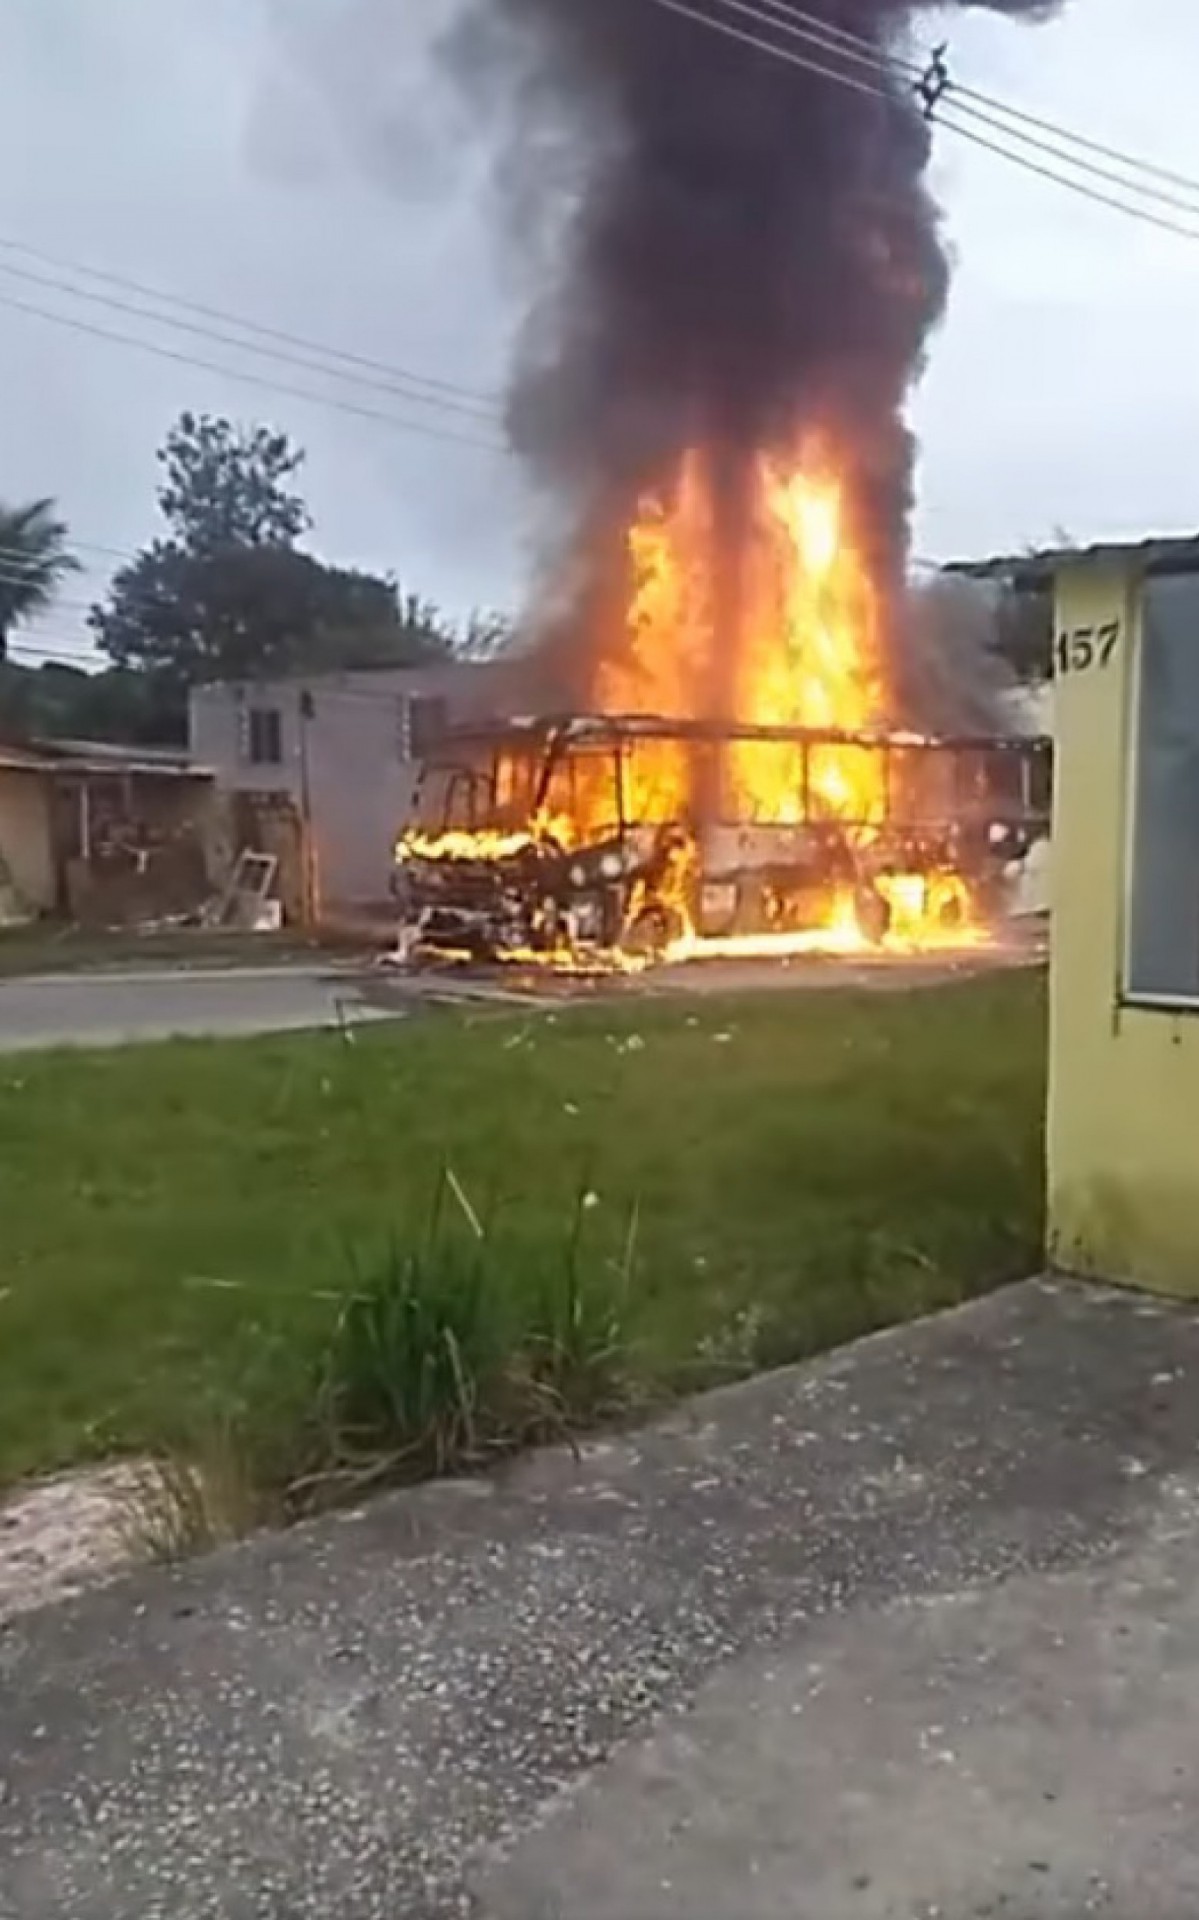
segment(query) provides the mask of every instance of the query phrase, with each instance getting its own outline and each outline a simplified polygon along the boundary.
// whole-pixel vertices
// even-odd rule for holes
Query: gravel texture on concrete
[[[79,1592],[147,1558],[137,1540],[133,1519],[139,1486],[139,1469],[121,1465],[84,1468],[19,1488],[0,1498],[0,1628],[13,1616]]]
[[[1162,1920],[1199,1910],[1199,1784],[1186,1758],[1199,1702],[1199,1552],[1193,1522],[1199,1478],[1199,1321],[1187,1310],[1065,1284],[1031,1282],[949,1315],[699,1401],[647,1432],[524,1461],[491,1481],[425,1489],[170,1573],[146,1574],[11,1623],[0,1635],[0,1915],[5,1920],[301,1920],[440,1920],[471,1913],[497,1920],[776,1920],[883,1920],[883,1916],[1075,1920],[1091,1911]],[[1121,1906],[1121,1877],[1140,1870],[1139,1901]]]

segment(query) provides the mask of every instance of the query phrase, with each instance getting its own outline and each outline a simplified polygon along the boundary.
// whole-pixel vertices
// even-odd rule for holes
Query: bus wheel
[[[623,950],[631,956],[651,961],[664,960],[674,941],[681,937],[683,930],[681,918],[674,910],[660,904],[652,904],[641,909],[626,929],[622,943]]]
[[[890,906],[881,893],[872,885],[859,886],[855,898],[855,916],[860,932],[873,945],[881,945],[890,929],[892,915]]]

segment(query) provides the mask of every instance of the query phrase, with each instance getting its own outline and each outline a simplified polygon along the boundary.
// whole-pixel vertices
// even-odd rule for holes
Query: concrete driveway
[[[701,1401],[648,1433],[532,1460],[488,1483],[432,1488],[175,1572],[145,1576],[11,1624],[0,1638],[0,1914],[7,1920],[300,1920],[451,1920],[1083,1920],[1177,1920],[1199,1909],[1199,1323],[1192,1313],[1097,1291],[1032,1282],[952,1315]]]
[[[0,979],[0,1052],[65,1045],[106,1045],[179,1036],[228,1036],[318,1027],[342,1019],[386,1018],[385,1010],[365,1005],[360,973],[276,966],[263,968],[84,973]]]

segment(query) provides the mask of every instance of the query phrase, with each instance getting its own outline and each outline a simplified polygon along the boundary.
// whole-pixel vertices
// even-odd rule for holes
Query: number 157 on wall
[[[1076,674],[1109,667],[1119,644],[1121,633],[1121,622],[1117,621],[1105,625],[1080,627],[1061,633],[1054,642],[1053,661],[1055,675]]]

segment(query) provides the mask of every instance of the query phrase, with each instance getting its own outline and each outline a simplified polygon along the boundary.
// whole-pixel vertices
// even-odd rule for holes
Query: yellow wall
[[[1057,635],[1121,620],[1122,638],[1109,666],[1062,674],[1057,682],[1048,1152],[1050,1259],[1065,1270],[1199,1296],[1199,1011],[1176,1013],[1121,1006],[1126,834],[1130,807],[1129,763],[1139,628],[1139,586],[1132,574],[1081,562],[1063,572],[1057,583]]]
[[[0,767],[0,853],[23,905],[38,912],[52,911],[56,903],[56,878],[53,853],[50,780],[40,771]]]

